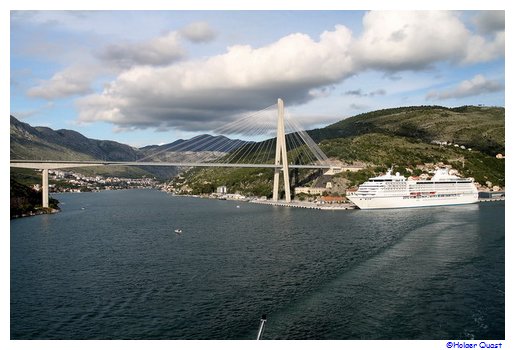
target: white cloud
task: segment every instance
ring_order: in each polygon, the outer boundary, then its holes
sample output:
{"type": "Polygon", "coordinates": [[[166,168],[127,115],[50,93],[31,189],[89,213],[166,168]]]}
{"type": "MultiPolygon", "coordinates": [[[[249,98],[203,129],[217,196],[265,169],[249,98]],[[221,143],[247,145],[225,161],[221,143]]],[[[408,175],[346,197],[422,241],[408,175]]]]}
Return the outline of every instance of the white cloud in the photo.
{"type": "Polygon", "coordinates": [[[488,34],[493,32],[504,31],[505,29],[505,11],[501,10],[499,11],[480,11],[473,21],[477,28],[480,33],[484,34],[488,34]]]}
{"type": "Polygon", "coordinates": [[[187,39],[193,42],[199,43],[203,43],[212,41],[216,36],[215,31],[211,28],[207,22],[195,22],[188,25],[179,31],[180,34],[187,39]]]}
{"type": "Polygon", "coordinates": [[[91,82],[98,72],[95,67],[85,66],[72,66],[55,74],[48,80],[44,81],[40,81],[39,85],[31,88],[27,91],[27,95],[31,97],[38,97],[50,100],[60,98],[87,93],[91,92],[91,82]]]}
{"type": "MultiPolygon", "coordinates": [[[[83,95],[92,92],[91,83],[98,77],[103,74],[110,73],[118,73],[135,65],[165,65],[180,59],[184,56],[184,52],[180,44],[179,35],[173,31],[168,34],[145,41],[134,43],[127,43],[110,45],[106,47],[96,55],[104,62],[98,62],[78,63],[54,74],[49,80],[41,80],[38,84],[27,91],[27,96],[44,98],[49,100],[77,95],[83,95]]],[[[84,58],[84,62],[90,58],[84,58]]]]}
{"type": "MultiPolygon", "coordinates": [[[[123,42],[107,46],[95,55],[118,76],[101,92],[77,99],[80,122],[106,121],[114,124],[118,130],[153,127],[158,129],[175,128],[182,130],[208,130],[229,120],[239,112],[262,108],[273,103],[278,97],[282,97],[288,105],[305,103],[310,100],[329,97],[335,85],[352,76],[371,70],[383,72],[393,79],[400,72],[426,70],[440,62],[463,65],[492,60],[503,56],[505,37],[500,25],[498,14],[489,14],[491,18],[475,19],[478,28],[482,23],[486,35],[474,34],[466,27],[456,12],[440,11],[400,11],[396,12],[368,12],[363,19],[363,33],[355,39],[349,29],[341,25],[323,33],[316,39],[301,33],[290,34],[266,46],[235,45],[228,48],[225,53],[201,59],[185,61],[181,41],[206,42],[213,40],[216,35],[207,22],[195,22],[179,30],[156,38],[132,42],[123,42]]],[[[51,99],[89,92],[93,75],[76,68],[69,68],[29,90],[28,95],[51,99]]],[[[355,96],[372,97],[386,94],[385,89],[373,87],[355,91],[355,96]]],[[[411,91],[418,82],[408,81],[411,91]]],[[[388,91],[391,95],[394,91],[388,86],[388,91]]]]}
{"type": "Polygon", "coordinates": [[[426,69],[435,63],[441,61],[446,61],[460,63],[471,63],[482,62],[497,58],[504,53],[504,32],[498,32],[492,42],[481,36],[475,35],[467,29],[456,13],[451,11],[374,11],[366,14],[363,19],[364,31],[362,36],[356,41],[354,51],[356,60],[362,63],[363,68],[372,68],[389,71],[415,70],[426,69]]]}
{"type": "Polygon", "coordinates": [[[369,12],[363,18],[364,30],[362,37],[358,39],[355,45],[356,55],[360,57],[360,62],[367,67],[396,71],[397,70],[423,69],[440,60],[458,60],[460,53],[464,51],[469,33],[465,27],[453,13],[445,11],[406,11],[369,12]]]}
{"type": "Polygon", "coordinates": [[[426,100],[440,100],[466,97],[495,92],[500,91],[504,89],[503,84],[499,82],[494,80],[490,80],[486,79],[483,75],[475,75],[472,79],[461,82],[457,87],[450,89],[442,91],[433,91],[426,95],[426,100]]]}
{"type": "Polygon", "coordinates": [[[163,65],[171,63],[183,57],[185,53],[180,43],[179,36],[176,32],[171,32],[166,35],[141,42],[135,43],[112,44],[103,49],[97,56],[101,59],[114,64],[119,67],[128,68],[134,65],[163,65]]]}
{"type": "Polygon", "coordinates": [[[163,126],[175,127],[187,130],[209,127],[223,121],[219,120],[210,124],[206,122],[216,117],[223,119],[243,110],[259,109],[274,102],[279,97],[283,97],[289,104],[304,102],[312,98],[310,90],[337,82],[353,72],[353,64],[348,50],[351,42],[351,33],[345,26],[338,26],[332,31],[325,31],[320,37],[319,41],[312,40],[309,36],[297,33],[289,35],[268,46],[256,48],[246,45],[229,47],[226,53],[202,60],[185,62],[163,67],[138,66],[122,73],[102,94],[88,96],[78,101],[80,112],[79,119],[84,122],[103,120],[111,122],[119,126],[129,125],[134,127],[163,126]]]}
{"type": "Polygon", "coordinates": [[[467,44],[467,49],[464,57],[462,63],[470,64],[482,62],[486,62],[504,56],[505,44],[505,31],[495,33],[494,41],[490,41],[481,36],[471,36],[467,44]]]}

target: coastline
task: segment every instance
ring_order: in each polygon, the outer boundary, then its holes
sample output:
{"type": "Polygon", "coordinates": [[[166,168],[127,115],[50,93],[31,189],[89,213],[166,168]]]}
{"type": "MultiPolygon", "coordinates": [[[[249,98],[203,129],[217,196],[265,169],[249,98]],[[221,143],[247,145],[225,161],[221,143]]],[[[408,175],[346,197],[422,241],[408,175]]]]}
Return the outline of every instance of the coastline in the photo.
{"type": "Polygon", "coordinates": [[[279,201],[279,202],[266,201],[260,200],[253,200],[248,203],[262,204],[276,206],[289,207],[309,209],[322,210],[353,210],[358,207],[350,203],[336,204],[321,204],[309,202],[292,201],[288,203],[279,201]]]}
{"type": "MultiPolygon", "coordinates": [[[[235,198],[224,198],[205,196],[200,195],[176,194],[164,191],[174,196],[187,197],[216,200],[226,200],[238,202],[244,202],[256,204],[276,206],[320,210],[351,210],[360,209],[352,203],[331,204],[325,203],[302,202],[293,200],[293,201],[288,203],[283,201],[274,202],[270,200],[243,198],[239,199],[235,198]]],[[[489,202],[504,201],[506,197],[500,197],[496,198],[478,198],[478,203],[489,202]]]]}
{"type": "Polygon", "coordinates": [[[46,208],[48,209],[40,209],[33,211],[29,211],[29,212],[18,215],[11,215],[10,220],[15,219],[29,217],[40,215],[53,214],[59,213],[62,209],[46,208]]]}
{"type": "Polygon", "coordinates": [[[332,204],[326,203],[317,203],[301,201],[296,201],[294,200],[288,203],[283,201],[274,202],[270,200],[257,199],[253,198],[232,198],[205,196],[200,195],[178,194],[170,193],[172,192],[162,191],[170,194],[173,196],[199,198],[204,199],[219,200],[223,200],[239,202],[245,202],[249,203],[275,206],[290,207],[307,209],[324,210],[348,210],[357,209],[357,206],[351,203],[332,204]]]}

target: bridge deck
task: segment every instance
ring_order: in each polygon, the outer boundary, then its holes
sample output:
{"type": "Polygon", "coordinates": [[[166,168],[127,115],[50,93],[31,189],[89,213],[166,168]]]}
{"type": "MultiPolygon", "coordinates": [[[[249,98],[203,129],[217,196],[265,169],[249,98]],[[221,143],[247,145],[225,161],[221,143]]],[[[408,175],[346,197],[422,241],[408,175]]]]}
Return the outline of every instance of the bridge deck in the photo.
{"type": "MultiPolygon", "coordinates": [[[[266,164],[223,163],[192,163],[170,162],[136,162],[114,161],[61,161],[39,160],[10,160],[10,167],[40,169],[53,169],[78,167],[101,166],[164,166],[187,167],[227,167],[250,168],[282,168],[282,165],[266,164]]],[[[288,168],[317,169],[329,169],[333,167],[331,164],[324,164],[302,165],[289,164],[288,168]]]]}

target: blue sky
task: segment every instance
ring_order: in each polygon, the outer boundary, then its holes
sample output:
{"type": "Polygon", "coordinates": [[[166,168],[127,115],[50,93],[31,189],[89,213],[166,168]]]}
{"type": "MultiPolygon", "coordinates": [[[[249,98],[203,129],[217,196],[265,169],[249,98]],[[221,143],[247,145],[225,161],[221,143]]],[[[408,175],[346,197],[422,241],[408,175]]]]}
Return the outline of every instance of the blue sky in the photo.
{"type": "Polygon", "coordinates": [[[413,105],[459,106],[469,104],[505,106],[504,11],[141,11],[12,11],[10,17],[10,112],[17,118],[34,126],[42,125],[57,129],[73,129],[91,138],[115,140],[138,147],[169,142],[207,132],[233,120],[240,115],[269,106],[282,97],[290,113],[307,128],[320,127],[363,112],[390,107],[413,105]]]}

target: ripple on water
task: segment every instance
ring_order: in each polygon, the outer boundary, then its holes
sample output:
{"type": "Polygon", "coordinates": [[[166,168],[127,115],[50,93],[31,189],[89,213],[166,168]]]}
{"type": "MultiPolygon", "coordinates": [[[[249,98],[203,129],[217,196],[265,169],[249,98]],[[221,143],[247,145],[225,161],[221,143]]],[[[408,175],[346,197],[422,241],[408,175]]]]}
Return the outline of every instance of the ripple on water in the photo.
{"type": "Polygon", "coordinates": [[[237,209],[232,202],[173,197],[157,191],[114,191],[110,192],[58,195],[66,204],[59,215],[11,221],[11,335],[12,339],[254,339],[260,315],[268,313],[265,339],[443,339],[473,336],[485,339],[504,339],[504,203],[456,208],[431,208],[422,210],[358,211],[326,212],[246,204],[237,209]],[[184,234],[176,235],[173,231],[179,226],[184,234]]]}

